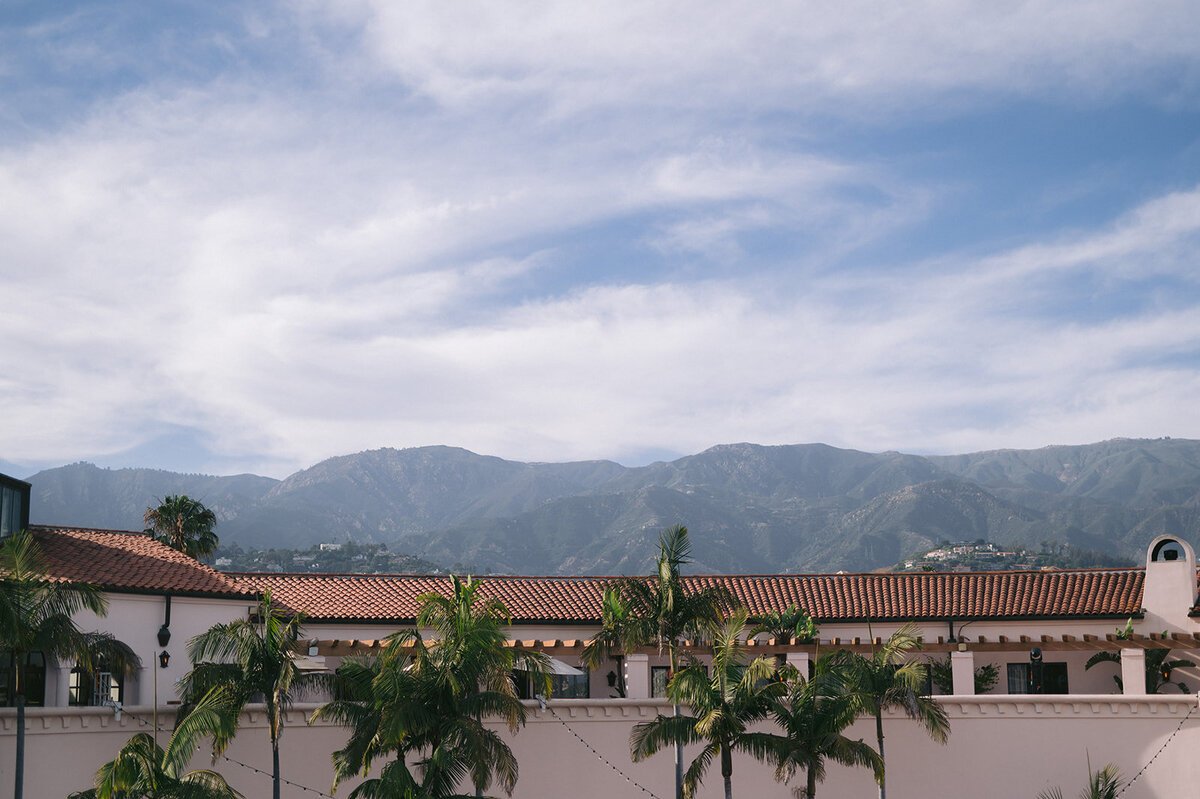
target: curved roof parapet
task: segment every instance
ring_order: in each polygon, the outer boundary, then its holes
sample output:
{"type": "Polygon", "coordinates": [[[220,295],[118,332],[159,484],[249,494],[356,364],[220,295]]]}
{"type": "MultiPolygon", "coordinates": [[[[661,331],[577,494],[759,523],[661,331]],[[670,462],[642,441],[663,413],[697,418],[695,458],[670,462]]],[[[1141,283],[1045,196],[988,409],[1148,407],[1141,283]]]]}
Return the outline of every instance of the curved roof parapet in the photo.
{"type": "Polygon", "coordinates": [[[1197,598],[1197,569],[1195,548],[1186,539],[1175,535],[1160,535],[1150,542],[1147,551],[1142,607],[1153,629],[1187,629],[1192,623],[1188,616],[1195,606],[1197,598]]]}

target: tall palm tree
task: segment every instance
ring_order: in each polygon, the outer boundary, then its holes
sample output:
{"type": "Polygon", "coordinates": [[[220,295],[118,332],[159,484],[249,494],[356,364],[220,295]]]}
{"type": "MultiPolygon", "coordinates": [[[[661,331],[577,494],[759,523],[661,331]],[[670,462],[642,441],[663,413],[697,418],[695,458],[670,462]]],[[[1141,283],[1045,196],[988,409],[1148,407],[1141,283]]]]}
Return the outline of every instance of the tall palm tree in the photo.
{"type": "Polygon", "coordinates": [[[218,537],[213,530],[217,522],[216,514],[200,502],[185,495],[170,495],[165,497],[157,507],[147,509],[143,518],[148,527],[146,532],[151,534],[159,541],[192,557],[199,558],[215,552],[219,543],[218,537]]]}
{"type": "Polygon", "coordinates": [[[26,667],[29,654],[39,652],[60,662],[75,661],[90,671],[96,659],[103,657],[113,671],[122,673],[141,664],[129,647],[105,633],[86,633],[79,630],[73,618],[80,611],[90,611],[102,617],[107,611],[107,600],[97,587],[85,584],[51,582],[46,578],[40,546],[27,529],[9,538],[0,549],[0,650],[11,653],[14,669],[12,696],[17,709],[14,799],[22,799],[25,743],[26,667]]]}
{"type": "Polygon", "coordinates": [[[619,697],[626,698],[625,676],[623,672],[622,664],[625,652],[625,641],[629,624],[629,610],[621,596],[621,592],[614,586],[606,586],[603,591],[601,602],[601,628],[585,646],[580,660],[590,669],[598,669],[608,659],[616,661],[616,683],[613,687],[619,697]]]}
{"type": "Polygon", "coordinates": [[[949,734],[949,723],[944,709],[934,700],[922,694],[926,677],[926,665],[917,661],[905,659],[908,652],[919,647],[916,624],[908,623],[894,633],[867,657],[845,650],[834,652],[831,664],[845,679],[844,688],[854,699],[859,711],[875,718],[878,751],[881,765],[878,779],[880,799],[886,799],[886,771],[882,714],[886,708],[899,708],[924,727],[932,739],[944,744],[949,734]]]}
{"type": "Polygon", "coordinates": [[[242,795],[231,787],[219,773],[206,769],[182,772],[203,737],[233,734],[229,727],[232,719],[225,706],[227,700],[217,688],[199,700],[176,727],[165,750],[158,746],[150,733],[137,733],[129,739],[113,760],[100,767],[96,774],[94,787],[71,795],[68,799],[241,799],[242,795]]]}
{"type": "Polygon", "coordinates": [[[683,777],[683,796],[691,799],[713,759],[719,756],[726,799],[732,799],[733,751],[742,751],[765,760],[772,750],[771,737],[749,730],[750,725],[767,718],[772,699],[784,691],[783,683],[771,679],[775,672],[774,660],[763,655],[747,665],[740,639],[746,629],[747,611],[739,608],[714,635],[711,677],[703,663],[691,657],[687,666],[674,675],[669,684],[669,696],[676,705],[687,705],[691,715],[658,716],[654,720],[636,725],[631,736],[631,753],[635,762],[648,757],[669,744],[704,744],[683,777]]]}
{"type": "Polygon", "coordinates": [[[773,702],[772,715],[784,734],[777,737],[772,758],[776,765],[775,778],[786,783],[800,770],[805,771],[806,781],[803,799],[815,799],[817,783],[824,780],[826,759],[848,766],[866,766],[874,769],[877,779],[881,777],[882,762],[878,754],[865,742],[848,738],[843,731],[856,720],[858,706],[853,696],[840,691],[843,679],[836,673],[834,659],[827,655],[817,660],[814,675],[810,680],[793,667],[787,667],[784,672],[787,687],[786,694],[773,702]]]}
{"type": "Polygon", "coordinates": [[[382,658],[346,658],[339,665],[329,686],[334,697],[315,711],[308,721],[310,726],[320,720],[331,721],[350,729],[350,737],[345,746],[333,753],[334,780],[331,788],[334,792],[343,779],[368,773],[373,760],[386,754],[399,751],[398,747],[389,747],[378,737],[383,709],[376,699],[375,685],[385,665],[382,658]]]}
{"type": "Polygon", "coordinates": [[[510,795],[518,777],[517,759],[500,736],[483,725],[484,718],[500,717],[515,732],[526,720],[526,709],[518,698],[513,669],[530,671],[543,693],[549,689],[545,655],[517,652],[506,646],[509,615],[502,602],[479,595],[480,582],[454,577],[450,596],[423,594],[416,624],[433,632],[429,640],[416,628],[390,635],[379,661],[349,661],[340,667],[334,687],[341,695],[317,711],[312,719],[328,718],[351,726],[348,745],[334,754],[336,779],[369,772],[373,761],[385,756],[395,757],[381,769],[380,776],[363,782],[351,794],[352,799],[405,795],[434,798],[455,796],[459,784],[469,780],[479,795],[496,781],[510,795]]]}
{"type": "MultiPolygon", "coordinates": [[[[595,664],[607,653],[614,651],[628,654],[641,647],[656,645],[660,653],[668,653],[672,676],[679,668],[679,646],[685,639],[702,637],[704,630],[719,626],[724,608],[732,607],[734,601],[727,590],[717,586],[689,591],[682,580],[682,567],[691,561],[691,547],[686,526],[677,525],[661,532],[655,573],[648,578],[625,578],[612,584],[623,612],[608,619],[598,635],[585,650],[585,663],[595,664]]],[[[683,796],[683,763],[682,744],[676,744],[676,798],[683,796]]],[[[673,715],[680,716],[678,704],[674,702],[673,715]]]]}
{"type": "Polygon", "coordinates": [[[236,733],[238,719],[247,704],[256,701],[264,702],[273,759],[273,798],[280,799],[279,741],[282,733],[284,715],[296,698],[323,685],[325,681],[322,676],[300,672],[294,658],[303,632],[304,613],[284,616],[272,604],[270,591],[263,593],[258,623],[242,620],[215,625],[189,641],[188,652],[194,667],[179,681],[184,700],[181,717],[201,698],[215,688],[221,688],[228,698],[228,710],[234,722],[228,734],[214,736],[213,757],[221,754],[236,733]]]}

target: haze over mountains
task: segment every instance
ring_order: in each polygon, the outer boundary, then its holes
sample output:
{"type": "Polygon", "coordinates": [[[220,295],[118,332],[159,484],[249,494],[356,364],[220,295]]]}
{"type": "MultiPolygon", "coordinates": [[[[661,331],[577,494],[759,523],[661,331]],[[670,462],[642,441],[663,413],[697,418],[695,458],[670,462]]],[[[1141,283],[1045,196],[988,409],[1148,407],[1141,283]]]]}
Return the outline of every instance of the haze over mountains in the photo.
{"type": "Polygon", "coordinates": [[[760,573],[875,569],[948,540],[986,539],[1007,545],[1034,547],[1047,540],[1141,559],[1146,542],[1166,531],[1196,543],[1200,524],[1200,440],[1115,440],[1094,444],[928,457],[893,452],[867,453],[816,444],[784,446],[724,445],[673,461],[633,468],[606,461],[550,464],[514,462],[448,447],[376,450],[332,458],[281,480],[249,475],[218,477],[141,469],[103,469],[84,463],[46,470],[27,478],[33,485],[31,520],[35,523],[141,530],[144,510],[166,494],[186,493],[216,510],[223,545],[303,548],[322,541],[368,541],[471,570],[531,574],[643,574],[654,555],[658,529],[680,521],[692,532],[697,572],[760,573]]]}

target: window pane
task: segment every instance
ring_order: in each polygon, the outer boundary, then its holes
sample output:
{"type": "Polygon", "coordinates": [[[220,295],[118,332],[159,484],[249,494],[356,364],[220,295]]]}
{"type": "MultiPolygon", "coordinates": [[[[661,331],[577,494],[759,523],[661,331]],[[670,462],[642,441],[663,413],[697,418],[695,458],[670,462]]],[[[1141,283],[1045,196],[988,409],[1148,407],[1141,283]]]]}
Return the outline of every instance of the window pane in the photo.
{"type": "Polygon", "coordinates": [[[1067,668],[1067,663],[1046,663],[1044,667],[1044,692],[1048,694],[1065,694],[1069,693],[1067,668]]]}
{"type": "Polygon", "coordinates": [[[558,698],[589,698],[589,678],[587,673],[580,675],[551,675],[551,696],[558,698]]]}
{"type": "Polygon", "coordinates": [[[669,667],[651,667],[651,697],[663,697],[667,696],[667,688],[669,680],[669,667]]]}
{"type": "Polygon", "coordinates": [[[15,531],[12,528],[12,522],[10,521],[11,509],[15,504],[15,493],[11,488],[0,486],[0,537],[6,537],[15,531]]]}
{"type": "Polygon", "coordinates": [[[1030,673],[1030,668],[1029,664],[1023,663],[1008,663],[1007,670],[1008,694],[1025,694],[1029,693],[1030,673]]]}

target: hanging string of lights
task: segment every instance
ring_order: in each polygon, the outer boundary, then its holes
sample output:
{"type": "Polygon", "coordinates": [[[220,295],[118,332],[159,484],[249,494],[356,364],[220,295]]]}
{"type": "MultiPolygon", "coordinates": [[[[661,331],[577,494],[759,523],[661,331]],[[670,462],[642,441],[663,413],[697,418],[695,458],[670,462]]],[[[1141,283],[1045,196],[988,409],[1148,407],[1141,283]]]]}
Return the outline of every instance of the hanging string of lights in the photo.
{"type": "Polygon", "coordinates": [[[584,739],[561,718],[549,704],[543,702],[543,707],[581,743],[614,772],[625,779],[629,783],[654,799],[662,799],[634,780],[606,758],[584,739]]]}
{"type": "MultiPolygon", "coordinates": [[[[333,795],[295,782],[282,777],[279,782],[328,799],[336,799],[333,795]]],[[[222,755],[221,759],[238,766],[269,777],[273,777],[272,773],[234,759],[226,755],[222,755]]],[[[140,716],[122,709],[123,714],[128,716],[146,727],[153,727],[153,724],[140,716]]],[[[157,731],[169,732],[161,729],[157,731]]]]}
{"type": "Polygon", "coordinates": [[[1129,781],[1116,795],[1118,797],[1125,793],[1161,754],[1178,734],[1188,720],[1200,706],[1200,702],[1192,705],[1188,712],[1175,729],[1158,750],[1150,759],[1129,781]]]}

